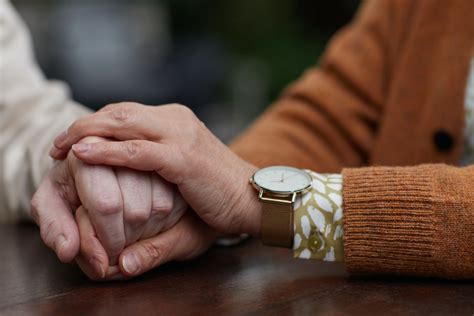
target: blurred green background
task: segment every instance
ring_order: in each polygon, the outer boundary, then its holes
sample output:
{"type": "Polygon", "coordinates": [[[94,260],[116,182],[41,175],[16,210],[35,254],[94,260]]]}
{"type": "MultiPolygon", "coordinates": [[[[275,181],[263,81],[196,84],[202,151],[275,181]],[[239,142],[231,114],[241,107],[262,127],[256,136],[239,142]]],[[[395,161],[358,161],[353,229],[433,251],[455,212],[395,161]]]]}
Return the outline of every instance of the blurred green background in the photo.
{"type": "Polygon", "coordinates": [[[76,100],[94,109],[98,109],[108,103],[127,100],[151,104],[179,102],[190,106],[219,137],[227,141],[246,126],[274,100],[286,85],[297,78],[306,68],[316,64],[330,36],[350,20],[359,4],[359,0],[339,0],[325,1],[291,0],[224,1],[210,0],[141,0],[135,1],[99,0],[95,1],[75,0],[13,0],[15,5],[31,30],[39,63],[48,77],[65,81],[69,84],[76,100]]]}

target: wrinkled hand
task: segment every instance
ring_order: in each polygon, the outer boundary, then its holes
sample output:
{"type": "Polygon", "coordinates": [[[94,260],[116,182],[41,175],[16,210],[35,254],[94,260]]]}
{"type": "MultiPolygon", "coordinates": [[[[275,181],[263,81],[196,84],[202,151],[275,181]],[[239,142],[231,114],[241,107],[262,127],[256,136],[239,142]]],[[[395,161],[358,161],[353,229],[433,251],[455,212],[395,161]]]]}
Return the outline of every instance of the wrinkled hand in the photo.
{"type": "Polygon", "coordinates": [[[55,140],[55,147],[50,151],[53,158],[62,159],[71,147],[78,158],[87,163],[98,165],[102,164],[127,167],[139,170],[154,170],[168,181],[177,185],[181,194],[194,211],[210,226],[224,233],[247,233],[259,236],[261,207],[258,202],[257,195],[248,183],[249,176],[257,169],[238,157],[212,134],[190,109],[181,105],[147,106],[134,103],[121,103],[108,106],[96,113],[79,119],[55,140]],[[90,144],[75,144],[82,138],[91,135],[113,138],[121,141],[90,144]]]}
{"type": "Polygon", "coordinates": [[[217,232],[209,227],[192,212],[187,212],[179,221],[176,225],[165,231],[150,238],[141,240],[126,247],[122,252],[119,259],[119,266],[114,266],[109,268],[105,276],[99,277],[96,272],[85,262],[84,255],[101,254],[105,254],[100,242],[96,235],[88,214],[84,208],[80,207],[76,213],[76,217],[80,232],[81,238],[81,256],[77,257],[77,261],[83,271],[93,280],[115,280],[139,275],[163,264],[170,261],[181,261],[191,259],[201,254],[207,250],[218,236],[217,232]]]}
{"type": "MultiPolygon", "coordinates": [[[[115,274],[118,270],[117,259],[125,247],[141,239],[150,238],[174,225],[188,207],[171,184],[165,181],[154,172],[141,172],[123,168],[114,168],[106,166],[92,166],[79,161],[71,151],[64,161],[58,163],[49,173],[42,182],[32,201],[32,215],[40,228],[42,238],[47,245],[56,252],[61,261],[68,262],[75,258],[83,270],[93,279],[102,279],[115,274]],[[85,207],[98,242],[88,244],[80,243],[80,235],[73,213],[81,204],[85,207]]],[[[89,137],[82,142],[96,142],[105,140],[89,137]]]]}

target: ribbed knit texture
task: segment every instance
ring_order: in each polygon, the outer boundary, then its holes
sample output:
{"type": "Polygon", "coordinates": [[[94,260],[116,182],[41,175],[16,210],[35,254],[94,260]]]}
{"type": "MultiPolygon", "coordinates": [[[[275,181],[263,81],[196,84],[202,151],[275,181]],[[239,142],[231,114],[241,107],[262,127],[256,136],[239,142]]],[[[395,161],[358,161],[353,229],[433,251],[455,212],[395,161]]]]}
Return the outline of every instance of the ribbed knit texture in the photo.
{"type": "Polygon", "coordinates": [[[357,274],[397,274],[421,276],[433,276],[453,278],[463,278],[474,277],[474,253],[473,248],[474,232],[473,190],[474,180],[468,180],[463,174],[470,173],[474,179],[474,168],[466,168],[464,172],[457,168],[440,165],[424,165],[416,167],[377,167],[343,170],[344,186],[343,190],[345,263],[350,273],[357,274]]]}
{"type": "Polygon", "coordinates": [[[437,232],[437,226],[433,221],[434,216],[432,192],[428,175],[414,176],[409,168],[365,168],[363,169],[348,169],[344,171],[344,193],[343,201],[346,212],[344,220],[345,238],[345,260],[350,268],[351,272],[372,272],[389,273],[408,269],[413,273],[420,273],[425,274],[434,269],[435,263],[432,259],[433,249],[433,239],[437,232]]]}

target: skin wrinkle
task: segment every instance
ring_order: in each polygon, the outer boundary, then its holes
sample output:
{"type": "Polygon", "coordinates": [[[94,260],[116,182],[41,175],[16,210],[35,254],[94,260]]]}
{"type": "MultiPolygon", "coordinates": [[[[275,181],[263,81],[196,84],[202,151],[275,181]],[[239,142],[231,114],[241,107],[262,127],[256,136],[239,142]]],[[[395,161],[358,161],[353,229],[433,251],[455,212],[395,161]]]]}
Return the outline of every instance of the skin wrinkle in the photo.
{"type": "MultiPolygon", "coordinates": [[[[28,200],[35,186],[39,188],[31,202],[34,216],[44,236],[48,238],[45,242],[52,248],[55,241],[63,234],[70,241],[66,248],[56,253],[62,259],[73,259],[79,252],[80,237],[73,213],[79,203],[76,191],[84,185],[75,181],[79,174],[90,172],[80,165],[74,174],[71,169],[72,159],[65,154],[58,158],[68,160],[51,166],[45,156],[43,144],[51,142],[55,133],[65,129],[73,120],[91,112],[87,108],[71,100],[67,87],[63,84],[47,81],[38,67],[32,51],[31,39],[25,26],[9,1],[0,1],[0,14],[4,19],[2,50],[5,53],[0,63],[0,76],[7,89],[1,93],[0,116],[0,143],[0,181],[5,188],[10,188],[6,195],[0,194],[1,209],[6,211],[0,215],[0,221],[23,219],[30,219],[24,209],[29,207],[22,202],[28,200]],[[4,164],[5,157],[10,157],[17,152],[20,147],[26,153],[13,160],[14,166],[4,164]],[[47,227],[51,218],[62,222],[55,230],[47,227]],[[6,169],[13,170],[14,174],[5,174],[6,169]],[[40,135],[42,141],[37,143],[40,135]],[[43,178],[41,185],[38,181],[43,178]]],[[[82,196],[83,201],[95,199],[94,192],[87,192],[92,195],[82,196]]],[[[85,259],[81,268],[88,269],[87,264],[90,260],[85,259]]],[[[110,271],[118,271],[116,267],[111,267],[110,271]]]]}
{"type": "MultiPolygon", "coordinates": [[[[168,105],[159,107],[137,106],[136,110],[141,119],[141,126],[150,126],[152,122],[162,125],[167,132],[162,134],[163,138],[162,144],[139,141],[140,145],[129,151],[128,137],[123,137],[124,143],[95,143],[87,151],[75,150],[76,156],[88,163],[109,164],[129,166],[142,166],[143,169],[156,170],[170,182],[177,183],[180,192],[194,210],[209,224],[219,231],[237,233],[241,230],[257,226],[260,205],[255,197],[255,192],[249,189],[247,181],[256,168],[248,164],[236,156],[206,129],[190,110],[180,106],[168,105]],[[162,151],[168,145],[170,151],[181,152],[184,157],[176,159],[157,159],[156,150],[162,151]],[[216,164],[210,162],[209,157],[218,157],[222,166],[217,168],[216,164]],[[252,213],[243,209],[241,200],[249,201],[242,203],[255,211],[252,213]],[[232,174],[227,173],[228,168],[242,171],[232,174]],[[245,179],[240,179],[243,174],[245,179]],[[225,187],[231,188],[225,191],[225,187]],[[207,197],[205,201],[201,197],[207,197]]],[[[88,124],[102,125],[109,130],[104,132],[108,135],[113,134],[119,126],[109,125],[107,115],[91,115],[93,122],[83,118],[80,133],[88,135],[89,131],[88,124]]],[[[78,135],[68,135],[68,139],[63,144],[69,144],[72,139],[76,139],[78,135]]],[[[257,229],[252,228],[251,234],[258,234],[257,229]]],[[[163,158],[165,153],[160,152],[163,158]]],[[[91,131],[97,130],[95,126],[91,131]]],[[[123,107],[131,106],[127,104],[123,107]]]]}
{"type": "Polygon", "coordinates": [[[146,199],[146,195],[152,194],[152,189],[151,185],[150,174],[141,172],[136,172],[122,168],[114,168],[115,173],[120,187],[124,208],[124,228],[126,240],[126,245],[133,243],[140,238],[151,215],[151,198],[146,199]],[[144,193],[147,191],[151,192],[148,194],[144,193]]]}
{"type": "MultiPolygon", "coordinates": [[[[463,82],[457,65],[464,64],[472,54],[467,57],[467,45],[471,45],[474,38],[471,3],[467,1],[423,2],[423,5],[406,5],[406,1],[387,1],[365,1],[362,12],[344,32],[350,35],[351,42],[343,36],[336,37],[331,45],[339,49],[328,50],[328,59],[335,70],[334,81],[325,86],[326,95],[321,95],[318,104],[325,111],[330,111],[335,97],[342,90],[356,89],[358,95],[361,91],[368,96],[377,95],[378,85],[391,82],[381,110],[383,117],[374,118],[376,123],[364,118],[372,106],[366,97],[360,100],[348,99],[342,107],[356,100],[360,107],[348,106],[353,115],[341,116],[342,125],[353,128],[354,133],[336,133],[333,140],[350,151],[352,146],[360,149],[354,155],[348,156],[346,165],[356,166],[367,159],[375,165],[417,165],[433,161],[441,161],[453,164],[459,160],[460,102],[458,82],[463,82]],[[440,153],[431,141],[430,135],[445,124],[447,131],[454,132],[454,149],[450,152],[440,153]],[[407,20],[395,18],[387,30],[388,17],[401,17],[408,10],[417,10],[410,13],[416,23],[402,23],[407,20]],[[339,76],[346,68],[353,76],[349,84],[341,85],[336,82],[344,79],[339,76]],[[373,143],[374,126],[380,126],[374,146],[365,146],[373,143]],[[394,74],[378,71],[394,64],[394,74]],[[451,32],[457,28],[462,27],[463,32],[451,32]],[[397,34],[405,34],[403,43],[397,34]],[[457,56],[453,63],[448,57],[457,56]],[[445,89],[440,89],[441,83],[445,83],[445,89]],[[421,30],[411,28],[412,24],[421,30]],[[448,63],[450,71],[445,70],[448,63]]],[[[430,273],[448,277],[472,277],[474,271],[458,269],[461,262],[473,253],[460,253],[458,249],[469,249],[464,238],[473,198],[466,193],[472,186],[472,170],[460,168],[456,171],[445,165],[423,167],[345,169],[344,174],[344,200],[347,249],[346,264],[349,270],[378,272],[386,270],[401,274],[433,264],[430,257],[417,266],[398,257],[391,266],[379,258],[359,255],[363,253],[383,255],[383,249],[416,247],[433,254],[444,273],[434,270],[430,273]],[[420,240],[405,242],[406,235],[402,229],[394,234],[398,241],[380,240],[382,245],[360,244],[357,238],[352,238],[351,231],[362,235],[372,231],[383,232],[385,227],[377,225],[391,221],[412,224],[412,228],[434,235],[426,245],[420,240]],[[444,177],[450,180],[450,189],[420,194],[424,190],[428,190],[430,182],[441,186],[440,172],[446,172],[444,177]],[[378,208],[371,209],[376,216],[368,216],[367,208],[385,198],[378,208]],[[408,203],[419,206],[419,211],[427,210],[426,214],[402,207],[408,203]],[[350,227],[351,223],[365,218],[368,226],[350,227]],[[395,176],[404,181],[403,185],[390,182],[395,176]],[[445,205],[453,199],[467,203],[450,204],[449,210],[445,205]],[[387,197],[386,193],[392,190],[400,193],[387,197]],[[369,192],[358,196],[360,189],[369,192]],[[425,227],[424,222],[433,223],[425,227]],[[452,192],[458,193],[454,198],[452,192]]],[[[275,116],[267,115],[260,125],[260,129],[249,132],[234,149],[242,154],[243,159],[268,164],[277,163],[278,152],[293,153],[295,147],[290,141],[279,147],[278,139],[270,137],[280,132],[287,133],[275,116]],[[275,141],[257,155],[244,148],[258,148],[255,138],[260,142],[275,141]]],[[[162,116],[165,141],[168,146],[184,139],[172,138],[173,134],[184,136],[177,128],[187,122],[169,115],[170,111],[168,107],[162,116]],[[166,121],[177,123],[166,128],[166,121]]],[[[340,159],[330,152],[318,159],[308,158],[303,148],[300,157],[287,156],[289,163],[296,164],[310,160],[308,167],[315,170],[340,159]]],[[[302,87],[301,94],[309,98],[318,88],[316,83],[302,87]]],[[[147,147],[142,156],[152,162],[151,150],[158,149],[156,145],[147,147]]],[[[289,101],[283,105],[277,102],[276,107],[290,110],[293,104],[289,101]]],[[[314,151],[322,151],[321,142],[314,141],[314,151]]],[[[186,186],[187,178],[182,175],[178,185],[186,186]]],[[[130,137],[119,133],[112,129],[111,136],[130,137]]],[[[215,159],[224,164],[229,162],[217,155],[215,159]]],[[[189,195],[194,188],[190,186],[182,195],[189,195]]],[[[140,105],[138,112],[147,109],[140,105]]],[[[291,124],[296,126],[299,121],[293,120],[291,124]]],[[[216,182],[221,178],[216,177],[210,179],[216,182]]],[[[221,148],[217,143],[210,147],[221,148]]],[[[149,113],[161,113],[156,109],[149,113]]],[[[111,155],[115,148],[109,147],[111,155]]],[[[294,138],[302,135],[295,133],[294,138]]]]}
{"type": "MultiPolygon", "coordinates": [[[[93,205],[93,210],[92,215],[102,217],[102,220],[95,221],[97,225],[107,226],[108,234],[108,246],[111,256],[111,264],[114,264],[116,258],[122,251],[126,243],[126,237],[124,231],[125,228],[123,220],[118,234],[112,230],[113,226],[113,214],[120,208],[122,204],[116,204],[117,200],[115,194],[110,195],[110,185],[106,185],[103,189],[99,189],[103,186],[105,178],[112,179],[116,179],[118,175],[112,168],[109,173],[104,171],[108,169],[103,166],[88,166],[77,160],[74,154],[70,153],[68,161],[57,165],[56,170],[50,175],[57,178],[63,184],[55,190],[60,190],[59,197],[70,205],[71,198],[69,192],[74,192],[77,185],[83,199],[87,200],[89,204],[93,205]],[[74,182],[73,177],[79,178],[74,182]],[[108,193],[104,198],[103,193],[108,193]]],[[[95,260],[88,256],[96,256],[99,247],[98,240],[94,240],[95,237],[88,237],[92,240],[86,243],[97,250],[89,251],[83,254],[84,260],[79,260],[82,269],[91,277],[91,271],[95,271],[94,279],[100,278],[98,276],[108,279],[113,279],[118,276],[110,271],[118,271],[117,266],[101,267],[101,269],[106,270],[105,276],[101,271],[97,271],[99,265],[94,266],[95,260]]],[[[173,216],[162,216],[151,223],[146,222],[146,225],[154,224],[153,234],[147,237],[151,237],[160,232],[165,225],[169,227],[178,221],[183,212],[173,216]]],[[[136,199],[136,194],[131,190],[132,194],[123,195],[117,180],[113,180],[117,185],[117,193],[122,201],[123,196],[130,196],[136,199]]],[[[140,228],[134,228],[138,239],[141,235],[140,228]]],[[[172,202],[166,202],[166,196],[160,203],[167,205],[172,205],[172,202]]],[[[161,184],[157,183],[156,190],[162,190],[161,184]]],[[[56,234],[54,237],[47,237],[53,240],[59,238],[56,234]]],[[[148,197],[151,205],[151,193],[148,197]]],[[[105,241],[103,233],[101,239],[105,241]]],[[[173,199],[172,195],[167,199],[173,199]]],[[[108,266],[108,260],[104,263],[108,266]]],[[[133,182],[130,187],[134,188],[133,182]]],[[[132,208],[134,203],[132,198],[132,208]]]]}

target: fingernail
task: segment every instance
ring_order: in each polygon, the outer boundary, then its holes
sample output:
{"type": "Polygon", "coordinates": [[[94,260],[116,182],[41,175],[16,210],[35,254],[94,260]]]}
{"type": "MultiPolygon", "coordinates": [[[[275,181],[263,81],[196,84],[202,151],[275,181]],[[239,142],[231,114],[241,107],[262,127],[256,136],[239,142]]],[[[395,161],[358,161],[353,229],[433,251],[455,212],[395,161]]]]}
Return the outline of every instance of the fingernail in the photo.
{"type": "Polygon", "coordinates": [[[59,149],[54,146],[50,149],[49,154],[50,156],[55,157],[59,155],[60,151],[59,149]]]}
{"type": "Polygon", "coordinates": [[[54,143],[55,144],[58,146],[60,145],[66,140],[67,136],[67,130],[66,130],[62,132],[55,138],[54,143]]]}
{"type": "Polygon", "coordinates": [[[104,278],[106,273],[103,267],[103,266],[100,261],[96,258],[92,258],[89,260],[90,264],[94,267],[94,269],[100,273],[100,278],[104,278]]]}
{"type": "Polygon", "coordinates": [[[59,235],[56,241],[55,246],[56,252],[58,255],[63,252],[63,250],[67,243],[67,240],[63,234],[59,235]]]}
{"type": "Polygon", "coordinates": [[[81,144],[76,144],[72,146],[73,151],[77,153],[83,153],[87,152],[90,148],[90,144],[86,143],[79,143],[81,144]]]}
{"type": "Polygon", "coordinates": [[[139,269],[139,264],[137,256],[133,253],[128,253],[130,254],[125,255],[123,259],[123,267],[126,272],[130,274],[135,274],[139,269]]]}

